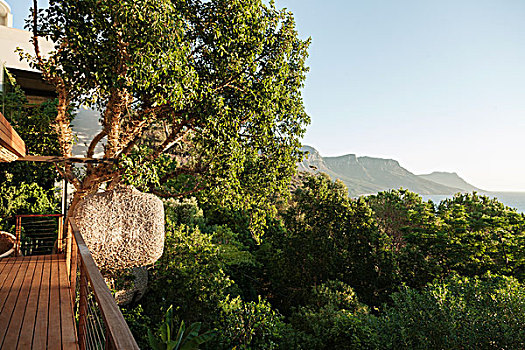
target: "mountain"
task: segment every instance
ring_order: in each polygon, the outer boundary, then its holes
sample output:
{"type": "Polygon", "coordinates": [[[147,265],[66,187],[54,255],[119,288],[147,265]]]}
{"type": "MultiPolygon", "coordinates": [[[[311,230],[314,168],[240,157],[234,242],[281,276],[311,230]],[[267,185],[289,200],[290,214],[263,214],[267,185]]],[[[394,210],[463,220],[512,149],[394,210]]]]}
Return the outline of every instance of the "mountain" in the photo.
{"type": "Polygon", "coordinates": [[[358,157],[354,154],[349,154],[337,157],[322,157],[316,149],[310,146],[305,146],[301,149],[309,153],[302,162],[298,163],[298,171],[321,172],[327,173],[333,179],[339,179],[345,183],[351,196],[375,193],[386,190],[403,188],[421,194],[436,194],[449,195],[458,192],[470,191],[476,188],[457,176],[454,182],[454,176],[436,176],[431,174],[420,176],[416,175],[402,167],[397,160],[368,157],[358,157]],[[427,177],[435,177],[442,180],[442,182],[435,181],[427,177]],[[443,180],[448,178],[448,182],[443,180]]]}
{"type": "Polygon", "coordinates": [[[464,191],[471,192],[475,191],[478,192],[486,192],[468,183],[455,172],[437,172],[437,171],[429,174],[417,175],[420,177],[446,186],[458,188],[464,191]]]}

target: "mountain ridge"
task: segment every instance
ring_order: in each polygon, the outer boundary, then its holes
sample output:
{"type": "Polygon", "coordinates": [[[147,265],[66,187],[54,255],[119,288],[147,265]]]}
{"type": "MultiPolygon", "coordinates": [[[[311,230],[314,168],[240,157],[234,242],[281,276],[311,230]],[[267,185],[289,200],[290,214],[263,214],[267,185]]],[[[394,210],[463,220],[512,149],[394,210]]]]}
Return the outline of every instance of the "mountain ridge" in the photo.
{"type": "Polygon", "coordinates": [[[459,192],[481,191],[480,189],[470,184],[456,174],[437,171],[429,174],[417,175],[402,167],[397,160],[378,158],[366,156],[359,157],[353,154],[331,157],[323,157],[314,147],[305,145],[301,150],[308,152],[303,161],[297,164],[298,171],[314,172],[323,172],[329,175],[333,180],[338,179],[345,183],[351,196],[371,194],[386,190],[403,188],[423,195],[449,195],[459,192]]]}
{"type": "Polygon", "coordinates": [[[422,174],[418,175],[418,176],[437,183],[443,184],[449,186],[457,187],[470,192],[476,191],[477,192],[488,192],[481,189],[470,184],[462,178],[455,172],[435,171],[429,174],[422,174]]]}

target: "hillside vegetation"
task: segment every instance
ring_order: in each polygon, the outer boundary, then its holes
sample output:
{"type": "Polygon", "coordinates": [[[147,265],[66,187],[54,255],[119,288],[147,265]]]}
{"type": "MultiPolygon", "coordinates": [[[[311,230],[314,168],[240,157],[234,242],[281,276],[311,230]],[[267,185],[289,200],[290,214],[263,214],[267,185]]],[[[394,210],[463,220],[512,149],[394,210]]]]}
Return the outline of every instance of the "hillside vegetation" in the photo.
{"type": "MultiPolygon", "coordinates": [[[[85,195],[122,184],[162,196],[165,210],[165,243],[162,257],[148,269],[148,289],[121,310],[142,349],[525,349],[525,216],[489,197],[462,192],[440,203],[426,202],[415,192],[449,194],[466,190],[456,176],[418,176],[401,167],[397,161],[350,155],[324,158],[311,148],[309,158],[298,165],[303,172],[294,177],[296,163],[301,160],[300,142],[310,118],[305,113],[301,93],[307,69],[305,64],[309,41],[299,39],[291,12],[276,9],[274,2],[221,0],[177,2],[165,0],[106,1],[84,0],[50,0],[50,7],[33,20],[36,45],[38,36],[52,39],[59,47],[51,59],[28,57],[57,88],[59,100],[25,111],[23,97],[17,89],[6,94],[6,116],[31,147],[30,152],[72,154],[71,109],[83,103],[103,111],[102,130],[89,144],[86,156],[93,156],[97,145],[104,144],[104,157],[114,159],[116,163],[87,164],[82,170],[67,164],[47,167],[11,164],[0,168],[0,228],[12,231],[13,214],[54,212],[58,209],[54,181],[64,177],[76,186],[73,205],[85,195]],[[27,121],[34,117],[43,124],[35,130],[27,121]]],[[[116,290],[136,283],[130,270],[122,270],[111,274],[116,290]]]]}
{"type": "Polygon", "coordinates": [[[124,311],[136,336],[147,348],[146,329],[156,329],[166,309],[172,305],[177,322],[202,322],[204,330],[216,330],[215,336],[201,346],[210,349],[388,349],[498,348],[515,349],[525,347],[525,295],[523,288],[525,253],[525,217],[495,200],[475,194],[459,194],[438,204],[423,201],[419,195],[405,190],[388,191],[352,200],[341,181],[332,182],[327,175],[302,174],[299,186],[288,203],[277,199],[279,210],[277,218],[269,219],[260,246],[252,239],[246,213],[206,203],[206,196],[192,199],[166,201],[167,237],[164,256],[150,271],[151,283],[146,295],[124,311]]]}

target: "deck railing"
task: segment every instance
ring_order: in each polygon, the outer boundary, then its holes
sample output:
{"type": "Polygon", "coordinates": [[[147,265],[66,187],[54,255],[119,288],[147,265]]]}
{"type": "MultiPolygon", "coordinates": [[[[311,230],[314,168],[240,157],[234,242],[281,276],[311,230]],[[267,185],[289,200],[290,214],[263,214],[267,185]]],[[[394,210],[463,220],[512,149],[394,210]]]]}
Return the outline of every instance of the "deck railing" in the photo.
{"type": "Polygon", "coordinates": [[[15,215],[16,221],[15,230],[16,234],[15,255],[36,255],[56,253],[62,253],[64,240],[63,237],[63,214],[23,214],[21,215],[15,215]],[[25,238],[22,241],[22,232],[25,238]]]}
{"type": "Polygon", "coordinates": [[[69,277],[73,304],[79,317],[78,326],[78,337],[80,350],[89,349],[100,349],[133,350],[139,348],[104,279],[96,265],[91,254],[82,237],[73,219],[69,218],[67,222],[66,249],[66,263],[69,277]]]}

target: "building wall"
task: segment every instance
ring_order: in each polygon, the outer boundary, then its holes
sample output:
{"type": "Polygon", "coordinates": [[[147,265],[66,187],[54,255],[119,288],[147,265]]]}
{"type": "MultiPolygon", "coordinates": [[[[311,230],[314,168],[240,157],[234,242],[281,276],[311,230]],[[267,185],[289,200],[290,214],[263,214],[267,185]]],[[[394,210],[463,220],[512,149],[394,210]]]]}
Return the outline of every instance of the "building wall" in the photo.
{"type": "MultiPolygon", "coordinates": [[[[0,0],[0,91],[2,91],[4,83],[4,67],[29,71],[36,72],[38,71],[30,67],[29,63],[25,60],[21,61],[16,49],[21,48],[26,52],[33,54],[35,49],[31,43],[32,33],[28,31],[15,28],[12,28],[12,16],[8,5],[2,0],[0,0]],[[7,18],[10,18],[10,23],[7,18]]],[[[101,130],[101,126],[99,122],[100,113],[92,110],[86,110],[81,108],[77,111],[77,115],[73,123],[73,131],[78,139],[78,143],[74,145],[73,153],[77,156],[84,156],[87,149],[86,144],[101,130]]],[[[41,38],[39,42],[41,51],[44,55],[54,49],[54,44],[41,38]]],[[[96,150],[97,156],[100,156],[103,149],[101,145],[96,150]]]]}
{"type": "MultiPolygon", "coordinates": [[[[0,65],[3,67],[13,68],[32,71],[37,71],[30,67],[29,63],[25,60],[21,61],[19,53],[15,51],[20,48],[29,53],[33,53],[34,51],[33,47],[30,41],[33,33],[27,31],[0,25],[0,65]]],[[[39,41],[41,50],[44,54],[52,50],[54,46],[52,42],[41,39],[39,41]]],[[[0,73],[0,84],[3,85],[4,79],[3,68],[0,73]]]]}
{"type": "Polygon", "coordinates": [[[10,27],[12,27],[13,23],[13,16],[12,16],[10,7],[4,0],[0,0],[0,25],[10,27]]]}

